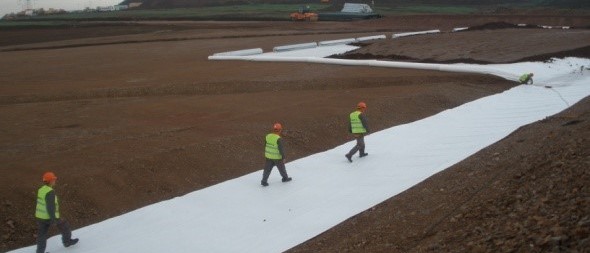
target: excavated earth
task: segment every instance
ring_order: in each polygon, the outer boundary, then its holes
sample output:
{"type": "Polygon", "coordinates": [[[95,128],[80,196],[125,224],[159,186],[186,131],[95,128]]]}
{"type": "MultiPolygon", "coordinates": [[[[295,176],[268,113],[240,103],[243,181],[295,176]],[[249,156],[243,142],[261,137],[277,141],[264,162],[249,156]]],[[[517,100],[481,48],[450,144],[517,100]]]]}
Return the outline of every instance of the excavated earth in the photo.
{"type": "MultiPolygon", "coordinates": [[[[1,252],[34,244],[36,229],[33,216],[36,194],[43,171],[52,170],[59,177],[56,189],[61,201],[62,217],[78,228],[261,169],[263,137],[276,120],[284,124],[288,160],[293,160],[334,147],[352,139],[346,132],[346,116],[358,101],[366,101],[370,125],[376,131],[414,121],[479,98],[501,92],[518,84],[492,76],[419,70],[341,66],[300,63],[274,63],[231,61],[208,61],[207,56],[220,52],[259,47],[267,51],[280,45],[441,28],[442,34],[417,36],[363,43],[358,50],[336,57],[404,60],[422,62],[460,62],[505,63],[526,59],[547,60],[551,57],[575,56],[588,58],[590,39],[589,16],[520,15],[454,16],[395,16],[370,21],[302,23],[278,22],[114,22],[82,23],[74,27],[0,30],[0,171],[1,252]],[[514,28],[473,30],[451,33],[453,27],[500,26],[498,22],[566,26],[573,29],[514,28]]],[[[398,195],[350,219],[294,248],[289,252],[588,252],[590,232],[589,148],[590,124],[590,102],[588,98],[561,113],[521,128],[506,138],[398,195]]],[[[287,168],[290,174],[297,184],[297,172],[287,168]]],[[[271,185],[278,180],[276,171],[271,176],[271,185]]],[[[252,187],[260,187],[258,181],[252,181],[252,187]]]]}

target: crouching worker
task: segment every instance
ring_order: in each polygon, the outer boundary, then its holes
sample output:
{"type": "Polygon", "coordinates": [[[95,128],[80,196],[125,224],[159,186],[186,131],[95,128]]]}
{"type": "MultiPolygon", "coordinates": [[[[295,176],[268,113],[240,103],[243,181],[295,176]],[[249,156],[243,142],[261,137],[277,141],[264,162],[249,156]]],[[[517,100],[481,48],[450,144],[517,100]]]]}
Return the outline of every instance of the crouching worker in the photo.
{"type": "Polygon", "coordinates": [[[39,228],[37,238],[37,253],[45,253],[48,231],[52,224],[56,224],[62,235],[62,242],[65,247],[72,246],[78,242],[78,238],[72,239],[71,236],[71,231],[67,222],[61,219],[60,220],[59,204],[58,199],[53,189],[57,179],[54,173],[50,172],[46,172],[43,176],[44,185],[38,190],[37,199],[36,211],[35,215],[37,219],[38,227],[39,228]]]}
{"type": "Polygon", "coordinates": [[[519,78],[520,84],[533,84],[533,80],[532,78],[534,74],[532,73],[525,73],[519,78]]]}

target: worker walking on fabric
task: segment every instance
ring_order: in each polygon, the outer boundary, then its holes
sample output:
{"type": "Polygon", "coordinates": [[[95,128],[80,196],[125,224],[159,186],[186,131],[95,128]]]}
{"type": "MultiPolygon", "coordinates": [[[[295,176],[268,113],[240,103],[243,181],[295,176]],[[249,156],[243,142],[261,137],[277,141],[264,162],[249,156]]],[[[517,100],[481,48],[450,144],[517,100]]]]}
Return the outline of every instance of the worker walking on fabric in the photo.
{"type": "Polygon", "coordinates": [[[358,151],[360,151],[360,158],[369,155],[365,151],[365,147],[364,136],[370,132],[368,126],[366,117],[364,113],[367,107],[364,102],[359,102],[356,110],[349,115],[350,124],[349,125],[349,132],[353,134],[356,140],[356,145],[350,150],[348,154],[345,155],[349,162],[352,162],[352,156],[358,151]]]}
{"type": "Polygon", "coordinates": [[[266,160],[263,172],[263,177],[261,183],[262,186],[268,186],[268,179],[273,168],[275,166],[278,168],[279,172],[282,177],[282,182],[288,182],[292,180],[287,174],[284,162],[285,157],[284,155],[284,151],[280,135],[282,131],[282,125],[279,123],[274,123],[272,132],[266,135],[265,140],[265,156],[266,160]]]}
{"type": "Polygon", "coordinates": [[[519,79],[520,83],[523,84],[533,84],[533,80],[532,78],[534,74],[532,73],[524,73],[519,79]]]}
{"type": "Polygon", "coordinates": [[[53,172],[46,172],[42,177],[44,184],[38,191],[35,217],[36,217],[38,225],[37,246],[37,253],[45,253],[48,231],[51,225],[55,223],[60,231],[62,236],[62,242],[65,247],[68,247],[76,244],[79,239],[71,239],[71,231],[67,222],[61,219],[60,218],[59,202],[53,188],[56,183],[57,178],[53,172]]]}

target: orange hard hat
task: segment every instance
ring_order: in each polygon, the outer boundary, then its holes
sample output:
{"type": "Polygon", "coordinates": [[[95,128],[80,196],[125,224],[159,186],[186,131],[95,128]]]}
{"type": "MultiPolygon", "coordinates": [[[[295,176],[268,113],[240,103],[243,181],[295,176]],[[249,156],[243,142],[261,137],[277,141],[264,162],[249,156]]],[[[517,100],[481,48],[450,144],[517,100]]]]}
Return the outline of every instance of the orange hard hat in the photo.
{"type": "Polygon", "coordinates": [[[273,131],[277,132],[282,131],[282,125],[279,123],[275,123],[273,126],[273,131]]]}
{"type": "Polygon", "coordinates": [[[43,174],[43,182],[47,182],[48,183],[53,181],[57,179],[57,178],[53,172],[47,172],[43,174]]]}
{"type": "Polygon", "coordinates": [[[366,105],[364,102],[359,102],[357,105],[357,109],[366,109],[367,106],[366,105]]]}

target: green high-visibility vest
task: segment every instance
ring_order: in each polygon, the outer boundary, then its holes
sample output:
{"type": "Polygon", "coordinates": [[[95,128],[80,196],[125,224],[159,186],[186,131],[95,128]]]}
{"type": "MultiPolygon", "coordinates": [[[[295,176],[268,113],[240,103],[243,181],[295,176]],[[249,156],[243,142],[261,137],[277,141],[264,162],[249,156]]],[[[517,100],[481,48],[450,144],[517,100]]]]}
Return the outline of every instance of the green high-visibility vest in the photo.
{"type": "Polygon", "coordinates": [[[527,82],[529,78],[529,74],[523,74],[519,79],[520,82],[522,83],[527,82]]]}
{"type": "Polygon", "coordinates": [[[356,134],[361,133],[366,133],[367,131],[363,125],[361,120],[359,116],[362,113],[359,111],[355,111],[350,114],[350,121],[352,133],[356,134]]]}
{"type": "Polygon", "coordinates": [[[265,157],[269,159],[278,160],[282,159],[282,155],[280,153],[278,145],[278,141],[281,137],[278,135],[274,133],[270,133],[266,135],[266,136],[265,157]]]}
{"type": "MultiPolygon", "coordinates": [[[[36,218],[43,219],[47,220],[51,218],[48,213],[45,199],[47,194],[51,191],[53,191],[53,190],[50,186],[46,185],[43,185],[38,191],[37,200],[36,211],[36,215],[35,213],[36,218]]],[[[56,195],[55,197],[55,218],[60,218],[59,209],[58,199],[56,195]]]]}

